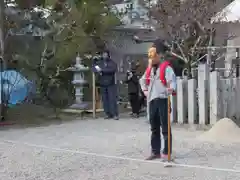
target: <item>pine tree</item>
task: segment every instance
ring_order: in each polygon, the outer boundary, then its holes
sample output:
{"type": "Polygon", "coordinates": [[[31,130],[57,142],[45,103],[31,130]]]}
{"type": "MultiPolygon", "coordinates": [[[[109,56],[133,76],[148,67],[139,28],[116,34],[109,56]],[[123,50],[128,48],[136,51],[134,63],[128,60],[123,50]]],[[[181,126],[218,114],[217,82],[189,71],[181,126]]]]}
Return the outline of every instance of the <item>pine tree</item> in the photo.
{"type": "Polygon", "coordinates": [[[19,70],[31,77],[35,77],[41,96],[47,100],[55,107],[62,107],[67,104],[69,92],[67,91],[71,85],[71,75],[63,71],[72,64],[72,60],[76,57],[76,53],[83,55],[86,53],[94,53],[99,48],[103,46],[96,46],[96,42],[103,43],[105,34],[114,26],[118,23],[118,19],[112,14],[106,1],[102,1],[88,0],[89,1],[77,0],[73,1],[67,0],[22,0],[10,1],[5,1],[4,27],[4,35],[2,39],[4,39],[4,59],[8,67],[14,68],[19,70]],[[52,94],[61,94],[57,98],[52,94]]]}

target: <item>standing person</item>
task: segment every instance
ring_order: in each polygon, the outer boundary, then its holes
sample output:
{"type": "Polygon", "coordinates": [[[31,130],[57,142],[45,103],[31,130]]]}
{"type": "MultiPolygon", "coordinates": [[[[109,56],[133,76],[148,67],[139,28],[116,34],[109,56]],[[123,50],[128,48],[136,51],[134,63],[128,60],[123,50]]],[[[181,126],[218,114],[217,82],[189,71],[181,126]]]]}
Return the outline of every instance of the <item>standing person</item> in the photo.
{"type": "Polygon", "coordinates": [[[100,93],[102,97],[104,111],[106,115],[105,119],[115,118],[113,119],[118,120],[118,115],[117,96],[117,88],[115,76],[117,71],[117,66],[116,64],[110,57],[109,51],[105,50],[107,51],[103,51],[101,59],[98,62],[93,65],[93,71],[99,73],[99,79],[100,93]]]}
{"type": "Polygon", "coordinates": [[[164,53],[168,50],[162,41],[158,39],[154,42],[152,47],[149,50],[148,54],[149,58],[149,62],[148,67],[145,72],[143,76],[140,80],[140,84],[142,89],[144,93],[147,98],[148,108],[148,117],[150,122],[151,128],[151,155],[146,160],[152,160],[158,158],[167,158],[168,150],[168,139],[169,137],[171,142],[170,147],[171,147],[170,151],[172,151],[172,133],[168,138],[168,96],[174,93],[176,89],[176,78],[175,74],[168,61],[161,61],[164,57],[164,53]],[[162,154],[161,153],[161,133],[160,126],[161,126],[164,143],[162,154]]]}
{"type": "Polygon", "coordinates": [[[140,112],[144,110],[142,109],[146,107],[146,98],[141,88],[140,87],[139,98],[139,103],[140,109],[139,107],[140,111],[139,109],[140,113],[142,113],[140,112]]]}
{"type": "Polygon", "coordinates": [[[136,74],[136,67],[134,63],[132,63],[131,66],[131,71],[128,71],[126,77],[125,83],[127,83],[128,87],[128,94],[129,100],[132,110],[132,115],[134,118],[138,118],[139,116],[140,107],[139,94],[140,87],[139,86],[139,82],[138,78],[136,74]]]}

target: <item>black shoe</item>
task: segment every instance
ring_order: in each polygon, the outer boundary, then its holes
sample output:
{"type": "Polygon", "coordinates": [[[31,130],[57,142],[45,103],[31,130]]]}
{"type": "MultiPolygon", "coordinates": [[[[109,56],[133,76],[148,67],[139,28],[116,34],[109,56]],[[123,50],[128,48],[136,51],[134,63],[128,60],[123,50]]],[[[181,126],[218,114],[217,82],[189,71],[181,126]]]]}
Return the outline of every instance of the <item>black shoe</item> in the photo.
{"type": "Polygon", "coordinates": [[[136,113],[135,113],[131,116],[134,118],[139,118],[139,115],[136,113]]]}
{"type": "Polygon", "coordinates": [[[151,160],[160,159],[161,158],[161,154],[156,154],[158,155],[155,154],[150,155],[147,159],[146,157],[146,160],[151,160]]]}

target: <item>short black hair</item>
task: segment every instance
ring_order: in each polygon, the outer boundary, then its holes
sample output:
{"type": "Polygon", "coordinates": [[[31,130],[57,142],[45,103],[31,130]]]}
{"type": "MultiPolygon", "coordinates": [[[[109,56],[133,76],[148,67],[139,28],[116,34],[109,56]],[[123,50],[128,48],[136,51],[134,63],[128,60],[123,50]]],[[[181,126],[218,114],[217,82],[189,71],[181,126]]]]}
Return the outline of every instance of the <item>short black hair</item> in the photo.
{"type": "Polygon", "coordinates": [[[152,47],[155,47],[156,48],[156,52],[159,54],[160,53],[165,53],[168,49],[167,44],[166,46],[164,40],[160,39],[156,39],[153,43],[152,47]]]}

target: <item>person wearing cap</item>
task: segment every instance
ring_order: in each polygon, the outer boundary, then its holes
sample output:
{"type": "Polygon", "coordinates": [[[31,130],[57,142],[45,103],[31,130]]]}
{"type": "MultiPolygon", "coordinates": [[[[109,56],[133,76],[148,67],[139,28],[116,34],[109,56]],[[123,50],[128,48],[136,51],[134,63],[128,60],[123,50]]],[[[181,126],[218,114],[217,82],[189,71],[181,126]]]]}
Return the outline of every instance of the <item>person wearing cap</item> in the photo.
{"type": "Polygon", "coordinates": [[[140,80],[140,85],[147,99],[148,109],[148,119],[150,123],[151,129],[151,155],[146,160],[151,160],[159,158],[167,159],[168,149],[168,138],[170,138],[171,145],[169,146],[171,147],[170,151],[172,151],[172,135],[168,136],[168,96],[173,94],[176,89],[176,77],[174,72],[169,62],[164,60],[164,55],[168,48],[165,46],[163,41],[158,39],[154,42],[152,47],[149,49],[148,54],[149,59],[148,66],[144,74],[140,80]],[[164,145],[162,153],[161,152],[161,129],[162,131],[164,145]]]}
{"type": "Polygon", "coordinates": [[[131,70],[127,72],[127,73],[126,77],[125,82],[128,86],[128,94],[129,100],[132,110],[132,117],[137,118],[139,117],[140,106],[139,95],[140,89],[139,84],[139,80],[137,74],[136,75],[137,65],[135,63],[131,63],[131,70]]]}
{"type": "Polygon", "coordinates": [[[109,51],[105,50],[102,54],[100,61],[99,61],[93,65],[93,71],[99,74],[99,81],[100,91],[102,98],[103,105],[104,111],[106,115],[105,119],[108,119],[113,118],[118,121],[118,114],[117,95],[117,88],[115,76],[117,71],[117,65],[110,57],[109,51]]]}

